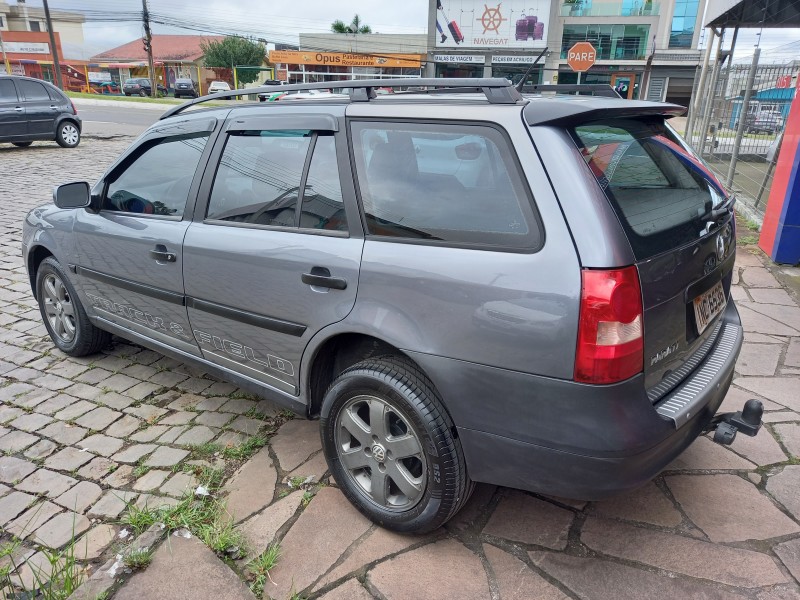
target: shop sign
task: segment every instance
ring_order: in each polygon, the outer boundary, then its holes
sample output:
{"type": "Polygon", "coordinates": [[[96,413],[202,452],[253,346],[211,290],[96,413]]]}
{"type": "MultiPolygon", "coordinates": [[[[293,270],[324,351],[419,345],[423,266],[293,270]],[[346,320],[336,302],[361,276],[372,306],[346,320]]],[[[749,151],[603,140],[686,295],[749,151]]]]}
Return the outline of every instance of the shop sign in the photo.
{"type": "Polygon", "coordinates": [[[494,55],[492,58],[492,64],[532,64],[536,60],[537,56],[506,55],[494,55]]]}
{"type": "Polygon", "coordinates": [[[434,54],[434,62],[441,63],[477,64],[484,64],[485,60],[483,55],[448,54],[434,54]]]}
{"type": "Polygon", "coordinates": [[[378,55],[372,54],[300,51],[274,50],[269,52],[269,62],[273,64],[296,64],[325,65],[343,67],[384,67],[388,68],[405,67],[419,68],[421,64],[421,57],[416,54],[382,54],[378,55]]]}
{"type": "Polygon", "coordinates": [[[6,52],[10,53],[29,54],[40,54],[49,55],[50,53],[49,44],[42,42],[28,42],[8,41],[4,43],[6,52]]]}
{"type": "Polygon", "coordinates": [[[435,4],[431,2],[431,10],[435,12],[437,32],[436,39],[436,48],[483,48],[492,49],[515,48],[546,48],[548,22],[550,18],[551,0],[505,0],[501,2],[481,0],[438,0],[435,4]]]}
{"type": "Polygon", "coordinates": [[[105,71],[101,72],[93,71],[89,71],[88,74],[89,81],[98,83],[103,82],[111,81],[111,76],[109,72],[105,71]]]}

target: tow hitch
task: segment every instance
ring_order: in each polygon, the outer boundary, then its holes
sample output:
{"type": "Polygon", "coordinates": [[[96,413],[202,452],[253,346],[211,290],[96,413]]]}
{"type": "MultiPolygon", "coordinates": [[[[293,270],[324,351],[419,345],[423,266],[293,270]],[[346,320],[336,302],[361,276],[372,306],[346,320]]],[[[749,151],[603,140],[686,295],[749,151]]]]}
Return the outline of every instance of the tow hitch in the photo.
{"type": "Polygon", "coordinates": [[[762,424],[763,405],[759,400],[750,399],[745,404],[742,410],[735,413],[721,413],[714,416],[706,431],[714,431],[714,442],[724,445],[730,445],[735,440],[736,434],[740,431],[746,435],[753,437],[757,434],[762,424]]]}

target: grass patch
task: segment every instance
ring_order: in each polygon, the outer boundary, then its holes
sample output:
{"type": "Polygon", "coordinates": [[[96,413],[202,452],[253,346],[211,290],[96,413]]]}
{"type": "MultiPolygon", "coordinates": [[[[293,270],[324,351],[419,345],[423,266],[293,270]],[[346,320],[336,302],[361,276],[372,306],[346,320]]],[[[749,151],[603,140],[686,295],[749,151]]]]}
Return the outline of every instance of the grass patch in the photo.
{"type": "Polygon", "coordinates": [[[133,530],[135,536],[137,536],[154,524],[159,522],[159,511],[154,509],[150,509],[146,506],[143,508],[139,508],[132,504],[129,504],[120,521],[121,524],[128,526],[133,530]]]}
{"type": "Polygon", "coordinates": [[[126,555],[123,560],[125,566],[131,569],[136,570],[144,569],[151,563],[153,555],[153,551],[151,550],[138,549],[131,552],[126,555]]]}
{"type": "Polygon", "coordinates": [[[18,571],[23,567],[23,563],[17,563],[13,556],[19,545],[19,541],[10,542],[0,546],[0,559],[7,558],[7,564],[0,568],[0,594],[9,598],[33,598],[45,600],[66,600],[82,584],[85,576],[84,569],[76,562],[74,549],[75,541],[74,534],[71,542],[63,550],[52,550],[42,547],[40,551],[46,562],[41,566],[30,564],[33,581],[30,589],[25,586],[19,577],[13,576],[11,572],[18,571]],[[14,590],[14,585],[22,589],[21,592],[14,590]]]}
{"type": "Polygon", "coordinates": [[[191,459],[204,459],[213,456],[217,453],[222,451],[224,449],[220,445],[208,442],[208,443],[193,445],[187,445],[186,448],[191,451],[191,459]]]}
{"type": "Polygon", "coordinates": [[[250,590],[259,598],[263,598],[264,586],[268,580],[274,584],[270,576],[270,572],[277,564],[280,557],[280,545],[276,543],[270,545],[267,550],[250,562],[247,567],[254,578],[250,585],[250,590]]]}
{"type": "Polygon", "coordinates": [[[151,469],[151,467],[145,465],[141,461],[132,471],[132,476],[138,478],[143,476],[148,473],[151,469]]]}
{"type": "Polygon", "coordinates": [[[742,246],[747,245],[757,245],[759,238],[756,236],[748,235],[746,236],[742,236],[737,239],[737,244],[742,246]]]}
{"type": "Polygon", "coordinates": [[[224,459],[233,460],[244,460],[249,458],[265,445],[267,444],[267,439],[259,434],[251,437],[242,444],[238,446],[232,446],[223,448],[221,454],[224,459]]]}
{"type": "Polygon", "coordinates": [[[751,231],[759,231],[760,227],[758,223],[755,221],[750,219],[746,219],[745,224],[747,228],[751,231]]]}

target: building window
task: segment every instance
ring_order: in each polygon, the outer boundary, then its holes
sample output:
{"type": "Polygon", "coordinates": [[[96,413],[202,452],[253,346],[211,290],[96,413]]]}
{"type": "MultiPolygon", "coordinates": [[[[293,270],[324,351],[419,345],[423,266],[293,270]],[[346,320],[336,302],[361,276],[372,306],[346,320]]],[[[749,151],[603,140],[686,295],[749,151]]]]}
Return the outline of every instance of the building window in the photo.
{"type": "Polygon", "coordinates": [[[566,60],[568,50],[578,41],[589,41],[596,48],[598,60],[644,60],[647,49],[647,44],[649,32],[649,25],[628,25],[571,24],[564,25],[562,39],[561,58],[566,60]]]}
{"type": "Polygon", "coordinates": [[[2,16],[0,16],[0,27],[4,27],[4,21],[2,16]]]}
{"type": "Polygon", "coordinates": [[[698,12],[699,0],[676,0],[671,28],[669,48],[691,48],[694,34],[694,30],[698,12]]]}
{"type": "Polygon", "coordinates": [[[30,31],[35,32],[40,32],[41,30],[40,23],[37,21],[29,21],[30,29],[30,31]]]}

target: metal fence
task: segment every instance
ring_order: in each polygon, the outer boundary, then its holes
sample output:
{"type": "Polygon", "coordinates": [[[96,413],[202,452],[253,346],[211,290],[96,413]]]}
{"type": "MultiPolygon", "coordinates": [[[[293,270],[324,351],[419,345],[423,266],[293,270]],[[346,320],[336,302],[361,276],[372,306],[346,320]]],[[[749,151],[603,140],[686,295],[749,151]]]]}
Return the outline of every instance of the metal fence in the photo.
{"type": "Polygon", "coordinates": [[[713,64],[709,67],[702,90],[699,77],[696,80],[691,110],[686,127],[686,139],[706,161],[728,188],[736,194],[740,202],[762,215],[768,198],[774,167],[780,148],[782,134],[796,89],[798,66],[796,61],[784,64],[759,64],[760,53],[756,49],[750,64],[735,64],[719,67],[713,64]]]}

